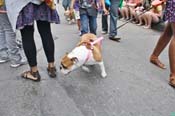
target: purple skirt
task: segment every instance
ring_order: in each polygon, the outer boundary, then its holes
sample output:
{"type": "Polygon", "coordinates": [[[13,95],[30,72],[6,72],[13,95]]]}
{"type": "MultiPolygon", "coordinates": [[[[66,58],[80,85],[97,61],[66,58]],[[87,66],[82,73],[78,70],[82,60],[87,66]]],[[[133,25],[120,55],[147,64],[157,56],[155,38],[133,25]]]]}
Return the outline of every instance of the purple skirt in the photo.
{"type": "Polygon", "coordinates": [[[166,7],[164,13],[164,17],[163,17],[165,21],[171,22],[175,22],[175,0],[167,0],[166,5],[166,7]]]}
{"type": "Polygon", "coordinates": [[[32,25],[34,24],[34,20],[49,21],[47,22],[59,24],[60,23],[60,19],[58,14],[56,10],[53,10],[48,7],[45,3],[40,4],[42,5],[38,5],[31,3],[30,3],[24,7],[21,11],[18,17],[17,22],[16,28],[19,29],[25,28],[23,27],[27,25],[32,25]]]}

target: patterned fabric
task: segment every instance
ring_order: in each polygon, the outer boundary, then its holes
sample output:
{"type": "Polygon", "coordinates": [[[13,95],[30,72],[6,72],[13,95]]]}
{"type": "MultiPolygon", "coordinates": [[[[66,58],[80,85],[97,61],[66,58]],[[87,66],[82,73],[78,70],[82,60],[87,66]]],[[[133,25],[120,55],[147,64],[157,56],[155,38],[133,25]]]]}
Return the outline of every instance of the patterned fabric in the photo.
{"type": "Polygon", "coordinates": [[[166,5],[166,6],[164,14],[164,20],[170,22],[175,22],[175,0],[167,0],[166,5]]]}
{"type": "Polygon", "coordinates": [[[51,23],[56,23],[56,24],[60,23],[59,15],[58,15],[56,10],[52,10],[44,3],[40,4],[42,5],[38,5],[31,3],[30,3],[24,7],[20,13],[18,17],[16,27],[17,29],[21,29],[26,25],[33,25],[34,21],[34,20],[38,20],[47,21],[51,23]]]}

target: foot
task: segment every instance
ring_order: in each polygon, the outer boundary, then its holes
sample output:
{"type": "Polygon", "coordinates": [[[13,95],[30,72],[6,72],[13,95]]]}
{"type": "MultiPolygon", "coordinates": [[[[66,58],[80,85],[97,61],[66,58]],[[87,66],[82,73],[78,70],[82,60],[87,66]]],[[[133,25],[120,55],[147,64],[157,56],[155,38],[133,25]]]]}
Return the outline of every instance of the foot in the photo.
{"type": "Polygon", "coordinates": [[[141,23],[136,24],[139,26],[144,25],[141,23]]]}
{"type": "Polygon", "coordinates": [[[170,76],[169,85],[173,87],[174,89],[175,87],[175,74],[170,74],[170,76]]]}
{"type": "Polygon", "coordinates": [[[24,57],[20,57],[22,58],[18,61],[11,61],[10,67],[15,68],[16,68],[23,65],[27,64],[27,59],[24,57]]]}
{"type": "Polygon", "coordinates": [[[27,71],[21,74],[21,76],[22,78],[31,80],[36,82],[40,81],[40,77],[41,79],[39,72],[37,71],[38,72],[27,71]]]}
{"type": "Polygon", "coordinates": [[[7,58],[0,58],[0,63],[4,63],[9,61],[9,59],[7,58]]]}
{"type": "Polygon", "coordinates": [[[47,70],[48,74],[51,78],[55,78],[57,76],[56,73],[56,67],[48,67],[47,70]]]}
{"type": "Polygon", "coordinates": [[[109,37],[109,39],[115,41],[119,42],[121,38],[122,37],[120,37],[116,35],[117,36],[113,36],[109,37]]]}
{"type": "Polygon", "coordinates": [[[151,55],[150,60],[151,63],[157,66],[162,69],[166,69],[165,65],[159,60],[157,56],[151,55]]]}
{"type": "Polygon", "coordinates": [[[143,26],[143,28],[147,29],[151,29],[151,26],[143,26]]]}

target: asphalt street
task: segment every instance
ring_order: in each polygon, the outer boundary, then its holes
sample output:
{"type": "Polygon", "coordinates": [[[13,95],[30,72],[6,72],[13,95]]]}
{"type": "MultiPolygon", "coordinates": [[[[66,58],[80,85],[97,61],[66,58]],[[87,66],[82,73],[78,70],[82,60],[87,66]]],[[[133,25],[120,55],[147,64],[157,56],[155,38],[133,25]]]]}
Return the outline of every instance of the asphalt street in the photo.
{"type": "MultiPolygon", "coordinates": [[[[38,54],[38,65],[41,76],[42,77],[41,82],[33,82],[29,80],[22,79],[20,76],[21,73],[29,69],[28,65],[25,65],[18,68],[10,68],[10,63],[0,64],[0,116],[175,116],[175,89],[174,89],[168,85],[169,77],[168,49],[166,48],[162,53],[160,57],[161,61],[168,67],[165,71],[149,63],[149,57],[159,37],[161,32],[150,29],[145,29],[141,26],[136,26],[135,24],[129,23],[118,30],[118,33],[122,38],[121,42],[117,42],[109,40],[107,35],[101,35],[101,16],[99,15],[97,19],[98,21],[98,28],[97,35],[98,37],[102,36],[105,38],[102,43],[103,59],[108,76],[104,79],[100,77],[100,71],[98,66],[90,66],[90,74],[79,69],[65,76],[59,71],[59,66],[61,58],[66,52],[70,52],[76,45],[80,39],[76,24],[69,25],[65,20],[62,7],[60,3],[58,10],[61,20],[61,24],[57,25],[53,23],[52,28],[53,35],[55,42],[55,54],[56,64],[58,71],[57,78],[54,79],[49,77],[46,70],[47,66],[47,62],[43,50],[39,34],[36,28],[35,38],[38,54]]],[[[118,21],[118,26],[124,23],[123,21],[118,21]]],[[[17,37],[20,38],[19,32],[17,37]]]]}

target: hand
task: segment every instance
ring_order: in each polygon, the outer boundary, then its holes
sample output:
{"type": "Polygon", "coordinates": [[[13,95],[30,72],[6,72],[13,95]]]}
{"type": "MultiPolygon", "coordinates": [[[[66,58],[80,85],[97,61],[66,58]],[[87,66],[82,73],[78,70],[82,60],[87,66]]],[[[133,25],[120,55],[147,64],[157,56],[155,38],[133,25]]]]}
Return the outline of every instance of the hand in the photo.
{"type": "Polygon", "coordinates": [[[72,15],[74,11],[73,8],[70,8],[70,15],[72,15]]]}
{"type": "Polygon", "coordinates": [[[105,8],[103,8],[104,15],[108,15],[109,13],[109,11],[105,8]]]}

